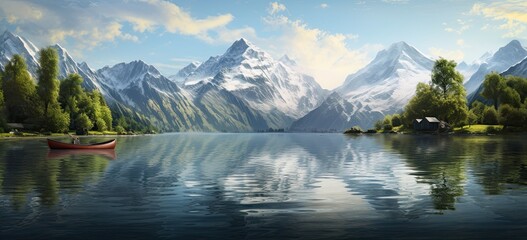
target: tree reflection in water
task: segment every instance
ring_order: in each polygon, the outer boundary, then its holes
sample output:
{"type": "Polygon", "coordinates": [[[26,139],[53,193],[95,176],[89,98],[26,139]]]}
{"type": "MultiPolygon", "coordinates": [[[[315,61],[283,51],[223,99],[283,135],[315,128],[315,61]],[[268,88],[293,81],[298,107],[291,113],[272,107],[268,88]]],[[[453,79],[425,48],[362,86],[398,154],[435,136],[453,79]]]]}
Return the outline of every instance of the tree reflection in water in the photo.
{"type": "Polygon", "coordinates": [[[49,150],[45,148],[37,148],[29,150],[31,145],[27,146],[23,145],[22,147],[4,147],[0,146],[0,183],[2,195],[9,196],[10,205],[16,210],[22,211],[29,203],[50,207],[59,203],[60,199],[60,192],[69,193],[76,193],[82,188],[84,184],[96,182],[100,178],[102,173],[108,165],[110,159],[115,159],[114,149],[109,152],[63,151],[57,150],[49,150]]]}
{"type": "Polygon", "coordinates": [[[435,209],[440,210],[455,210],[456,198],[464,194],[464,186],[469,172],[474,175],[486,194],[501,194],[506,188],[506,184],[518,184],[525,185],[527,181],[527,160],[522,152],[527,146],[520,136],[431,136],[427,135],[421,136],[385,136],[381,138],[384,146],[402,154],[409,166],[419,172],[418,181],[430,184],[430,193],[435,209]]]}

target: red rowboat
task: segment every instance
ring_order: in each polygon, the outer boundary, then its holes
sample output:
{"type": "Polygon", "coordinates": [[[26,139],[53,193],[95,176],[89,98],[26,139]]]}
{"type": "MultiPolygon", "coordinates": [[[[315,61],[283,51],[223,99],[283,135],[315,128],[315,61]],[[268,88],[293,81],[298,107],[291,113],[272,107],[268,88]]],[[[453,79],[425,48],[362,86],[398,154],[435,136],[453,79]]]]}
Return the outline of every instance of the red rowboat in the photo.
{"type": "Polygon", "coordinates": [[[116,145],[116,139],[114,139],[107,141],[99,143],[91,144],[78,144],[66,143],[49,139],[47,139],[47,142],[50,149],[114,149],[116,145]]]}

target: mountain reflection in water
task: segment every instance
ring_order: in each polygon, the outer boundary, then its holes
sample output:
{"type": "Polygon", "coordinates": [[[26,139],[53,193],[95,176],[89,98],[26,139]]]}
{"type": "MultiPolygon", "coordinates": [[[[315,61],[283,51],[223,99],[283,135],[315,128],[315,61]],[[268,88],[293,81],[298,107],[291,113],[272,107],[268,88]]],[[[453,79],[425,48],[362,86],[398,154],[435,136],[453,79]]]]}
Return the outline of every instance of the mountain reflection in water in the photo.
{"type": "Polygon", "coordinates": [[[526,189],[527,143],[521,136],[468,136],[414,136],[394,135],[346,136],[339,134],[168,134],[120,138],[115,154],[88,153],[54,154],[42,142],[34,140],[0,142],[0,215],[0,235],[12,238],[25,238],[38,232],[40,237],[66,238],[74,236],[86,238],[195,238],[234,239],[301,238],[305,239],[394,238],[491,238],[524,234],[526,222],[523,204],[527,199],[526,189]]]}

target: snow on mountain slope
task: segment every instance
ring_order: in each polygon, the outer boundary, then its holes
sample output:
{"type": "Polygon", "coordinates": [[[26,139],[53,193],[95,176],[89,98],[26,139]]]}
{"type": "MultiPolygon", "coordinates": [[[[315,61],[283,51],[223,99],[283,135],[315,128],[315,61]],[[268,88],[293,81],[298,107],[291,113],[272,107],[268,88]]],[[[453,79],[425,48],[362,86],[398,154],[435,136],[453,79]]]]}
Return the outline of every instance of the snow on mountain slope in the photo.
{"type": "Polygon", "coordinates": [[[267,114],[273,114],[282,115],[283,121],[279,120],[276,124],[283,128],[288,126],[292,120],[301,117],[320,104],[325,94],[323,90],[313,78],[295,71],[285,64],[275,60],[267,53],[261,50],[243,38],[234,43],[223,55],[210,58],[198,67],[193,74],[189,75],[185,81],[184,86],[189,89],[198,90],[200,86],[210,83],[228,91],[246,102],[252,108],[267,114]]]}
{"type": "Polygon", "coordinates": [[[106,95],[107,89],[103,86],[101,86],[99,76],[85,63],[80,64],[76,62],[66,50],[58,44],[51,46],[53,48],[57,51],[59,63],[59,79],[64,79],[70,74],[75,73],[79,74],[84,80],[82,84],[85,89],[92,90],[97,89],[104,95],[106,95]]]}
{"type": "Polygon", "coordinates": [[[217,89],[215,85],[209,84],[202,85],[198,91],[189,91],[180,87],[175,83],[161,75],[156,68],[141,61],[136,61],[128,63],[121,63],[111,67],[106,67],[98,71],[110,88],[115,90],[112,93],[116,99],[124,102],[135,110],[150,118],[150,121],[163,130],[168,131],[216,131],[243,132],[267,129],[268,127],[262,115],[251,109],[243,101],[224,89],[217,89]]]}
{"type": "Polygon", "coordinates": [[[34,79],[36,79],[36,72],[39,66],[38,61],[37,55],[39,50],[35,45],[28,40],[20,36],[14,34],[9,31],[5,31],[0,37],[0,66],[3,70],[8,61],[10,61],[13,55],[18,54],[22,56],[26,61],[27,66],[28,70],[34,79]]]}
{"type": "Polygon", "coordinates": [[[520,42],[516,40],[513,40],[506,45],[507,46],[502,47],[494,54],[489,58],[483,62],[479,68],[470,78],[464,85],[466,90],[469,95],[475,91],[481,84],[484,81],[485,75],[493,71],[502,72],[524,59],[527,55],[527,50],[522,46],[520,42]]]}
{"type": "Polygon", "coordinates": [[[431,70],[434,62],[416,49],[404,42],[400,42],[391,45],[389,48],[378,53],[374,60],[364,68],[360,70],[356,73],[348,76],[344,84],[335,90],[345,99],[355,106],[354,111],[352,114],[359,118],[358,125],[365,129],[373,126],[374,121],[386,114],[392,114],[402,110],[406,104],[414,94],[416,85],[420,82],[429,82],[431,70]]]}
{"type": "Polygon", "coordinates": [[[177,74],[168,77],[168,79],[169,79],[177,83],[183,83],[188,76],[192,75],[201,64],[200,62],[195,61],[186,66],[180,70],[179,70],[177,74]]]}
{"type": "Polygon", "coordinates": [[[372,62],[357,72],[348,76],[343,84],[334,90],[333,94],[329,97],[316,109],[292,124],[292,129],[298,131],[342,131],[357,125],[364,129],[372,128],[375,121],[380,119],[387,114],[391,114],[401,111],[406,104],[414,94],[416,86],[419,82],[430,82],[430,74],[434,62],[416,49],[404,42],[398,42],[379,52],[372,62]]]}
{"type": "MultiPolygon", "coordinates": [[[[39,49],[30,41],[20,36],[18,36],[6,30],[0,37],[0,66],[2,67],[11,59],[14,54],[19,54],[25,59],[29,72],[36,82],[37,80],[37,70],[39,66],[38,59],[38,55],[39,49]]],[[[56,43],[55,45],[51,46],[57,51],[59,63],[59,79],[63,79],[68,75],[72,73],[78,73],[84,78],[83,86],[90,90],[98,88],[101,89],[98,83],[97,77],[85,62],[82,67],[72,59],[66,50],[56,43]]]]}

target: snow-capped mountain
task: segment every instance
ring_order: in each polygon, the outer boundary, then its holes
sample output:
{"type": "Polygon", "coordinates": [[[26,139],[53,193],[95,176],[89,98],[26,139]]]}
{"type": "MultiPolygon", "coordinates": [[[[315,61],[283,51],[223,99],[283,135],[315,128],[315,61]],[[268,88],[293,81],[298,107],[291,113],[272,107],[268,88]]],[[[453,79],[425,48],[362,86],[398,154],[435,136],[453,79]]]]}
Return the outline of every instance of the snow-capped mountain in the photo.
{"type": "Polygon", "coordinates": [[[475,91],[481,84],[484,81],[485,75],[493,71],[498,72],[502,72],[506,70],[510,67],[516,64],[522,60],[527,56],[527,50],[522,46],[520,42],[516,40],[513,40],[505,46],[500,48],[497,52],[487,59],[482,61],[482,63],[478,69],[470,78],[464,85],[466,90],[469,95],[475,91]]]}
{"type": "Polygon", "coordinates": [[[185,81],[184,86],[199,94],[201,87],[210,83],[219,90],[225,90],[247,103],[249,107],[262,113],[265,117],[270,126],[280,128],[288,127],[293,120],[303,116],[322,102],[325,92],[312,77],[296,72],[284,63],[275,60],[267,53],[261,50],[243,38],[234,43],[223,55],[210,58],[199,66],[185,81]]]}
{"type": "Polygon", "coordinates": [[[106,93],[107,89],[100,85],[100,77],[89,67],[87,63],[84,62],[80,64],[75,61],[66,50],[58,44],[56,44],[50,47],[54,48],[57,51],[59,63],[59,79],[64,79],[70,74],[75,73],[79,74],[84,80],[82,86],[86,89],[91,90],[98,89],[103,95],[107,95],[106,93]]]}
{"type": "Polygon", "coordinates": [[[268,128],[261,115],[256,114],[238,99],[227,92],[215,92],[209,93],[204,85],[198,98],[193,93],[179,87],[176,83],[161,75],[156,68],[139,60],[128,63],[122,63],[100,69],[98,73],[108,87],[114,91],[109,92],[114,99],[148,117],[150,121],[160,129],[166,131],[228,131],[232,132],[243,131],[252,131],[268,128]]]}
{"type": "Polygon", "coordinates": [[[129,63],[120,63],[110,67],[105,67],[97,71],[106,86],[113,90],[109,93],[113,98],[136,111],[148,117],[150,121],[162,130],[174,130],[181,131],[202,130],[199,125],[195,125],[188,119],[194,119],[199,110],[193,105],[190,96],[173,82],[161,75],[156,68],[141,61],[134,61],[129,63]]]}
{"type": "MultiPolygon", "coordinates": [[[[376,120],[382,119],[385,114],[392,114],[401,111],[406,104],[414,94],[417,83],[430,81],[430,73],[434,62],[416,49],[404,42],[399,42],[391,45],[388,49],[380,51],[376,56],[373,61],[357,72],[348,76],[343,85],[334,90],[347,102],[337,101],[334,94],[332,98],[328,98],[316,111],[328,115],[327,119],[334,119],[333,122],[329,122],[324,125],[304,125],[300,128],[300,122],[296,122],[292,125],[299,130],[315,129],[322,130],[328,130],[337,126],[342,126],[336,131],[341,131],[352,126],[357,125],[364,129],[371,128],[376,120]],[[346,108],[342,107],[343,112],[319,109],[326,106],[335,108],[335,102],[339,105],[343,105],[352,104],[346,108]]],[[[306,117],[310,117],[314,119],[322,118],[311,113],[302,119],[303,122],[318,124],[323,124],[322,122],[314,120],[307,120],[306,117]]]]}
{"type": "Polygon", "coordinates": [[[188,76],[192,75],[201,64],[200,62],[194,61],[196,62],[191,62],[191,63],[180,70],[179,70],[177,74],[169,76],[168,78],[173,81],[177,83],[183,83],[188,76]]]}
{"type": "Polygon", "coordinates": [[[38,61],[37,55],[39,50],[35,45],[28,40],[20,36],[14,34],[9,31],[5,31],[0,37],[0,67],[2,70],[9,60],[10,61],[13,55],[18,54],[22,56],[26,61],[27,66],[28,70],[33,78],[36,79],[36,72],[39,66],[38,61]]]}
{"type": "MultiPolygon", "coordinates": [[[[20,36],[14,34],[6,30],[0,37],[0,67],[3,68],[7,62],[11,59],[13,55],[18,54],[22,56],[25,60],[28,68],[28,71],[35,81],[37,81],[37,70],[39,66],[38,59],[39,49],[30,41],[20,36]]],[[[81,65],[74,61],[67,51],[59,45],[56,44],[51,47],[57,51],[59,63],[59,79],[63,79],[68,75],[72,73],[77,73],[83,77],[83,86],[89,90],[96,89],[101,89],[98,82],[98,78],[93,70],[85,63],[81,65]]]]}

